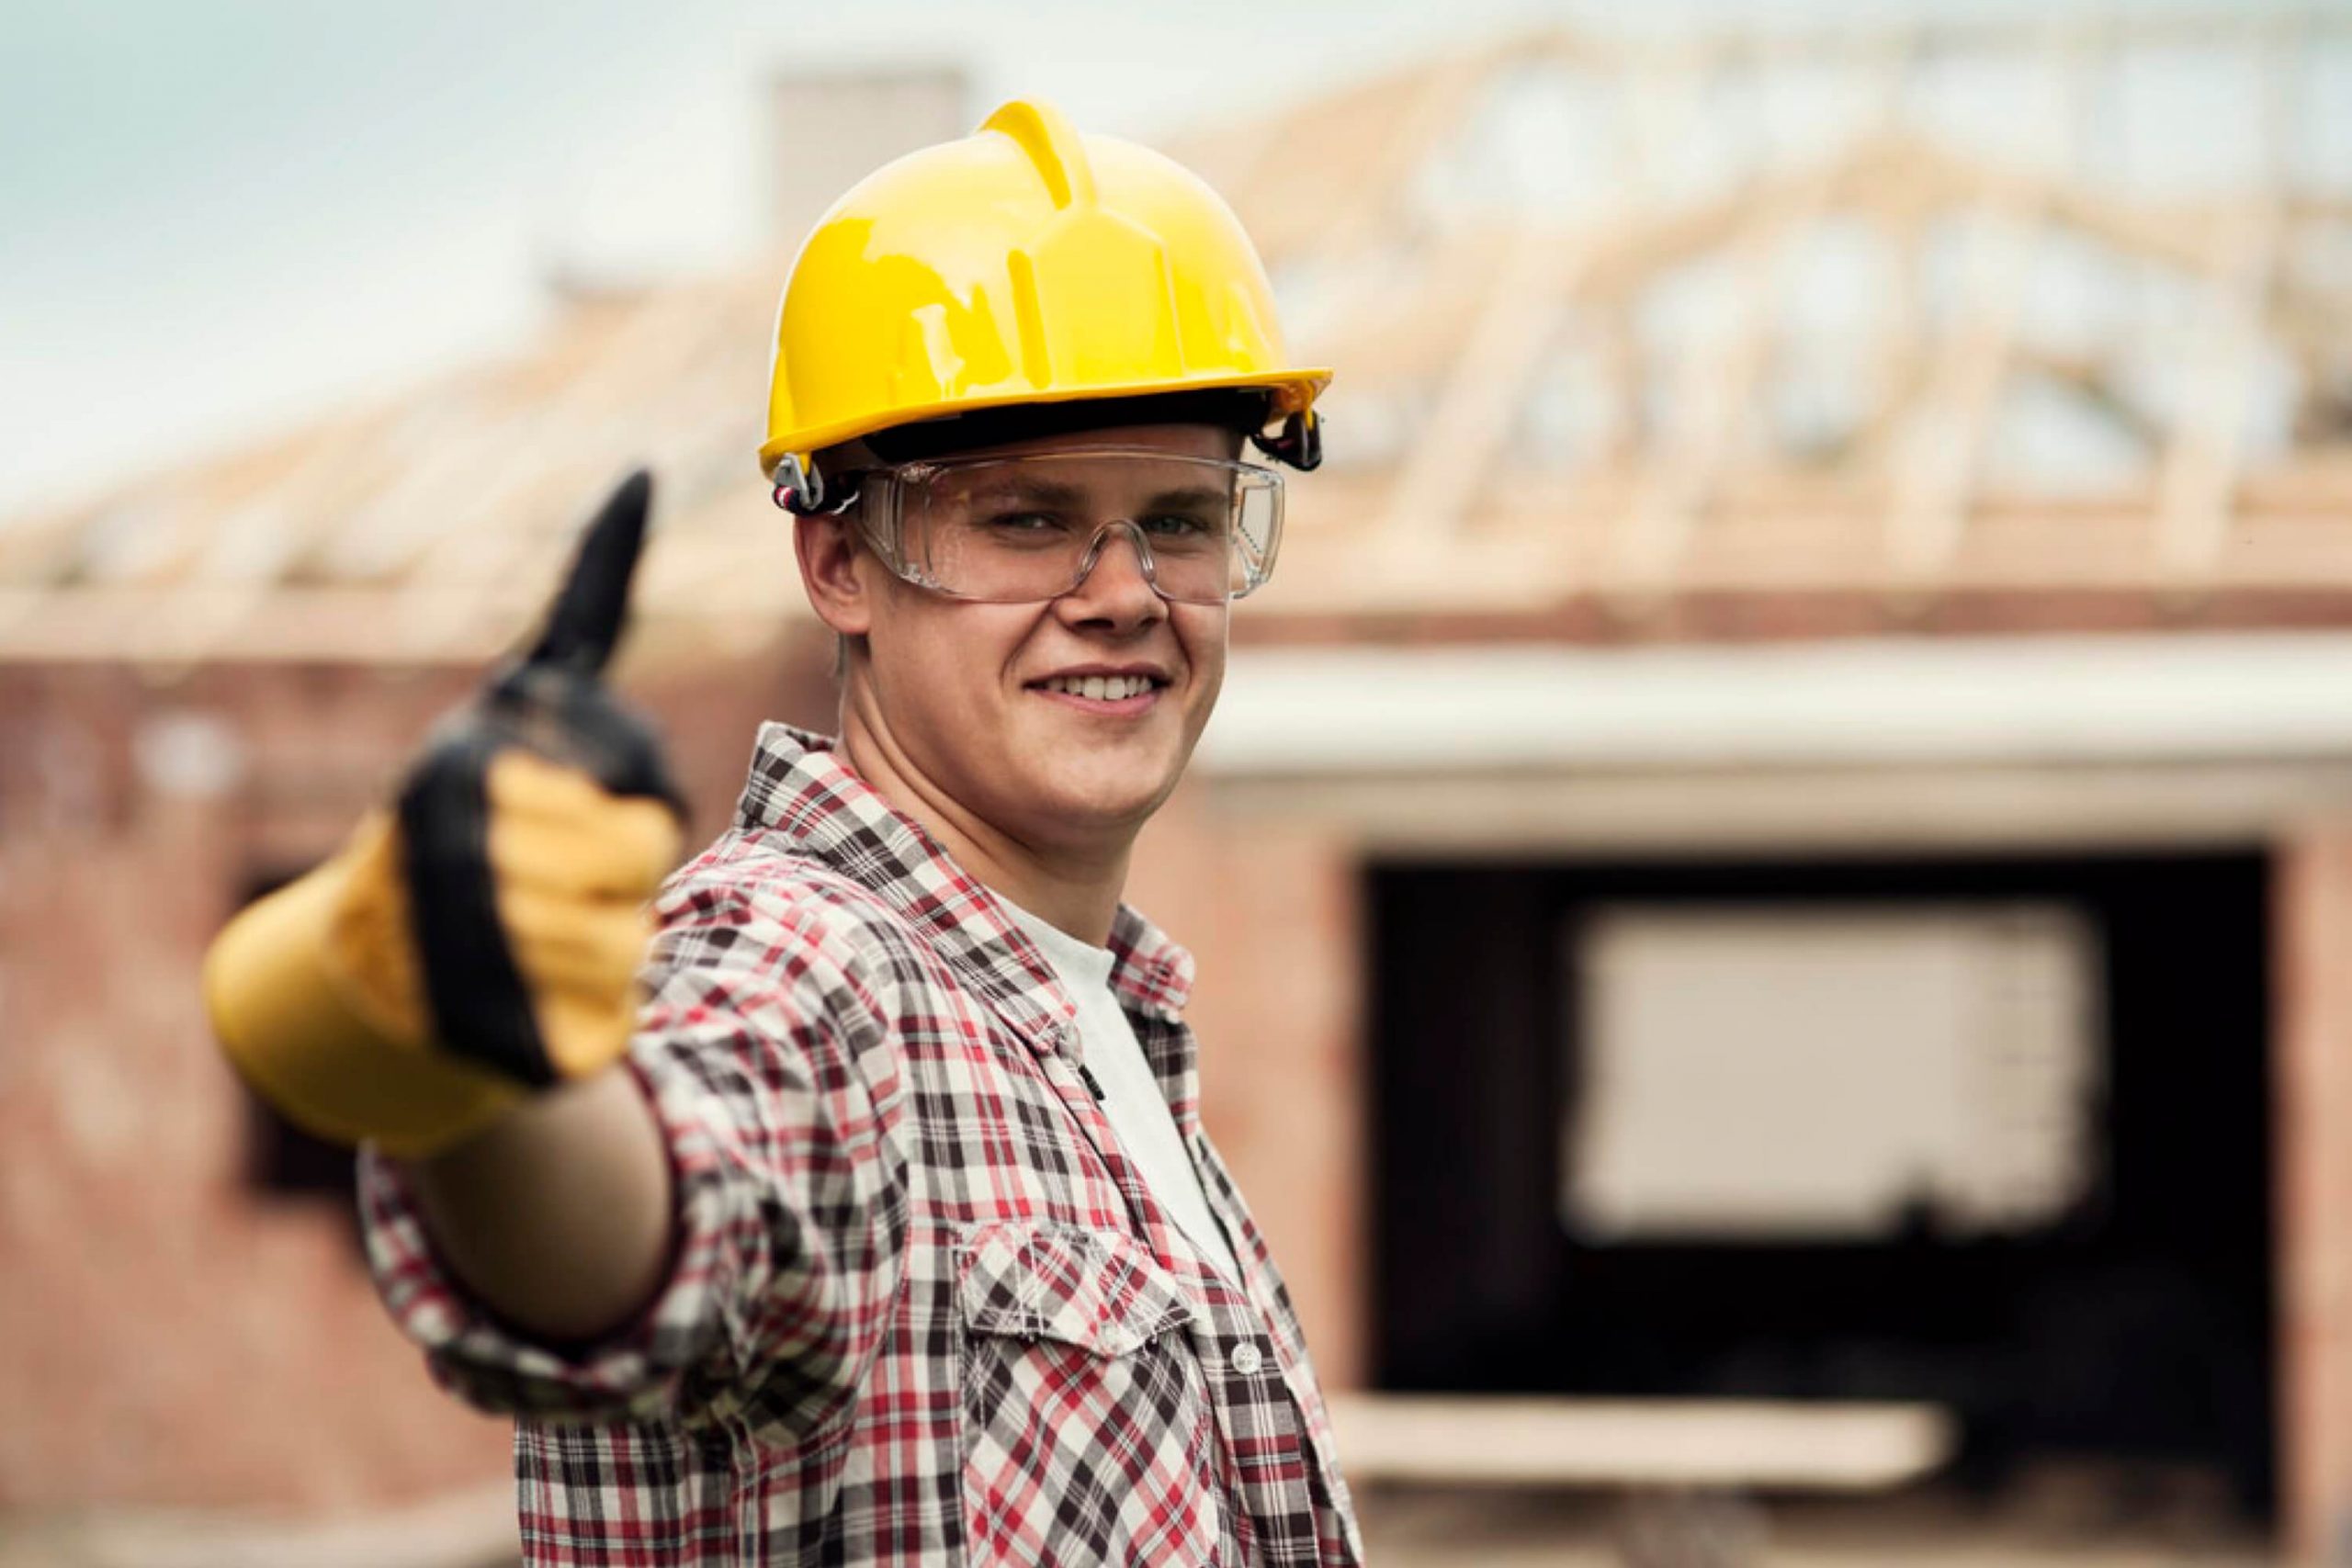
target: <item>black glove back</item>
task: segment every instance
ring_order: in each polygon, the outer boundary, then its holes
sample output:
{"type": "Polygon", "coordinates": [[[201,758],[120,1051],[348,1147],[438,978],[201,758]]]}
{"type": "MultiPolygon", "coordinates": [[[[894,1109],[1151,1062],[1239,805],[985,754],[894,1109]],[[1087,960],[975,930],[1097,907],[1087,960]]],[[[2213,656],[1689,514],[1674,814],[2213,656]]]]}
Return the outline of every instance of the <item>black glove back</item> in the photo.
{"type": "Polygon", "coordinates": [[[650,723],[618,703],[602,677],[624,628],[630,581],[641,552],[650,507],[650,478],[639,469],[622,481],[590,525],[536,645],[492,676],[475,701],[447,720],[406,783],[398,804],[412,903],[413,931],[437,1038],[448,1048],[524,1083],[543,1088],[558,1079],[499,914],[489,846],[491,814],[485,782],[491,761],[506,746],[521,747],[586,773],[611,795],[660,799],[683,819],[684,808],[650,723]]]}

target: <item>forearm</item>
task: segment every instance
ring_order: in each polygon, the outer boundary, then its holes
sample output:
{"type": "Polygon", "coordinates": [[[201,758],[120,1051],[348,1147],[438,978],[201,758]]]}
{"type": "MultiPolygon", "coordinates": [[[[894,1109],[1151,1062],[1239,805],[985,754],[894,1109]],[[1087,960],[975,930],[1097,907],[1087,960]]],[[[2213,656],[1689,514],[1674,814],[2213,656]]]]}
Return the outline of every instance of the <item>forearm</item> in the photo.
{"type": "Polygon", "coordinates": [[[404,1165],[436,1249],[450,1270],[484,1305],[520,1330],[552,1340],[590,1340],[620,1326],[654,1298],[671,1256],[673,1219],[670,1163],[662,1128],[632,1073],[617,1068],[536,1096],[481,1134],[439,1155],[404,1165]]]}

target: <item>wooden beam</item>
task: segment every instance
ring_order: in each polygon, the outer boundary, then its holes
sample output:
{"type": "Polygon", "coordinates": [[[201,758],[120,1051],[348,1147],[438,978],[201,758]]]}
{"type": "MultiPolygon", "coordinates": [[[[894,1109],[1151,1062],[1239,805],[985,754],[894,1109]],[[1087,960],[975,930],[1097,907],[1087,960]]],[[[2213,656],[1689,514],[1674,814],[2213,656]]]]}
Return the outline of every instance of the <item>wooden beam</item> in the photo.
{"type": "Polygon", "coordinates": [[[2247,421],[2268,317],[2268,300],[2278,264],[2291,119],[2299,107],[2289,72],[2297,58],[2293,36],[2273,33],[2263,54],[2262,114],[2264,164],[2262,186],[2245,219],[2223,236],[2229,261],[2221,278],[2205,292],[2188,360],[2199,371],[2163,463],[2154,544],[2161,572],[2174,582],[2173,593],[2193,595],[2207,587],[2229,530],[2233,497],[2243,468],[2247,421]]]}
{"type": "Polygon", "coordinates": [[[148,1508],[112,1510],[44,1532],[59,1562],[91,1568],[471,1568],[514,1560],[516,1531],[514,1487],[502,1483],[376,1511],[311,1518],[280,1518],[254,1512],[148,1508]]]}
{"type": "Polygon", "coordinates": [[[1792,241],[1816,220],[1833,188],[1828,170],[1756,209],[1734,248],[1739,296],[1736,321],[1716,352],[1687,361],[1674,401],[1686,412],[1675,430],[1652,447],[1634,505],[1615,535],[1604,592],[1635,614],[1666,592],[1692,527],[1713,493],[1728,456],[1757,414],[1758,394],[1773,344],[1784,262],[1792,241]]]}
{"type": "MultiPolygon", "coordinates": [[[[1737,318],[1717,355],[1690,362],[1675,401],[1689,411],[1672,439],[1654,445],[1634,504],[1615,537],[1606,592],[1627,612],[1637,613],[1666,592],[1693,527],[1710,502],[1731,455],[1759,417],[1759,394],[1777,341],[1786,261],[1796,241],[1816,225],[1840,188],[1849,165],[1842,160],[1832,160],[1756,201],[1731,248],[1739,276],[1737,318]]],[[[1903,34],[1897,34],[1875,66],[1872,123],[1889,125],[1898,111],[1910,64],[1903,34]]],[[[1759,169],[1770,135],[1757,127],[1759,169]]]]}
{"type": "Polygon", "coordinates": [[[1854,1494],[1886,1490],[1922,1478],[1948,1461],[1957,1448],[1957,1422],[1947,1409],[1917,1404],[1824,1404],[1763,1401],[1360,1394],[1332,1396],[1328,1406],[1350,1480],[1447,1483],[1756,1489],[1854,1494]]]}
{"type": "MultiPolygon", "coordinates": [[[[1313,239],[1315,253],[1329,255],[1355,255],[1376,250],[1393,238],[1401,221],[1410,184],[1448,133],[1464,119],[1509,58],[1492,47],[1455,56],[1414,74],[1414,90],[1385,107],[1380,125],[1362,142],[1350,168],[1316,171],[1317,182],[1327,182],[1338,199],[1325,213],[1313,239]]],[[[1268,168],[1283,177],[1285,188],[1294,188],[1301,170],[1268,168]]]]}
{"type": "Polygon", "coordinates": [[[1524,229],[1513,236],[1494,268],[1484,305],[1445,378],[1434,407],[1398,469],[1388,513],[1378,532],[1384,540],[1442,541],[1459,531],[1484,485],[1493,479],[1503,445],[1516,427],[1530,381],[1556,341],[1584,256],[1548,233],[1524,229]]]}
{"type": "MultiPolygon", "coordinates": [[[[1908,591],[1928,587],[1958,550],[1997,400],[2017,338],[2025,288],[2049,207],[2047,193],[2056,182],[2048,180],[2011,189],[1978,215],[1972,236],[1960,330],[1948,346],[1898,439],[1889,514],[1888,554],[1898,581],[1908,591]]],[[[2088,34],[2072,29],[2051,34],[2047,51],[2045,98],[2039,132],[2055,169],[2071,165],[2083,99],[2082,67],[2088,34]]]]}

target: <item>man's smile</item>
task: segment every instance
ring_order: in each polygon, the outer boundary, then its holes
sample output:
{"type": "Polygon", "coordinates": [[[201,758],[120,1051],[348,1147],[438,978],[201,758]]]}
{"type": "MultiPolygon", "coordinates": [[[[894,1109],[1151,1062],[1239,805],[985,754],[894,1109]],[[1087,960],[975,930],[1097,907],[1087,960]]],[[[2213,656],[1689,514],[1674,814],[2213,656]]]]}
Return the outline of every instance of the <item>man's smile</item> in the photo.
{"type": "Polygon", "coordinates": [[[1081,666],[1029,682],[1024,689],[1079,711],[1109,716],[1135,716],[1151,711],[1170,683],[1169,676],[1155,666],[1081,666]]]}

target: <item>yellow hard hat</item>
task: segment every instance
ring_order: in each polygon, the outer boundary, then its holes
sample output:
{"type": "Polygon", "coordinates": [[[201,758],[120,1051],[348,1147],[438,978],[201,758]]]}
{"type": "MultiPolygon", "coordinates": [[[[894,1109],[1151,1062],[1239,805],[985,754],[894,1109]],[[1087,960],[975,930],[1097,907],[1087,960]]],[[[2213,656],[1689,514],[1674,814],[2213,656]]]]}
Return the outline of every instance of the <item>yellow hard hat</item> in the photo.
{"type": "Polygon", "coordinates": [[[794,260],[780,305],[763,472],[777,479],[780,501],[820,502],[807,465],[816,450],[897,426],[989,409],[1237,388],[1266,392],[1265,422],[1285,421],[1283,438],[1260,445],[1308,467],[1319,447],[1312,409],[1330,373],[1287,361],[1264,268],[1237,218],[1207,184],[1167,157],[1122,139],[1079,135],[1051,106],[1015,100],[991,113],[973,136],[910,152],[864,179],[820,220],[794,260]]]}

